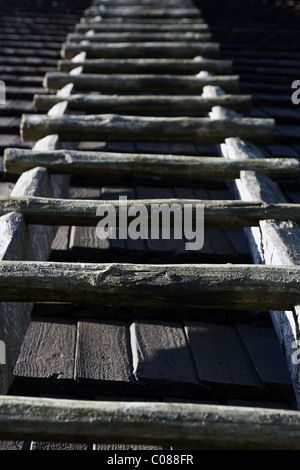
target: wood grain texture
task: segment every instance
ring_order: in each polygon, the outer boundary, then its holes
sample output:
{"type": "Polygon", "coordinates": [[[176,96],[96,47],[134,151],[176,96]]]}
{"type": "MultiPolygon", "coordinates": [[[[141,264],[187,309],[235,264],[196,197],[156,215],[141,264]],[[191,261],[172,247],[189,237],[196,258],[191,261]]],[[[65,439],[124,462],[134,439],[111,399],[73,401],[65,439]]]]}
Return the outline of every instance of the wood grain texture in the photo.
{"type": "MultiPolygon", "coordinates": [[[[52,241],[56,232],[56,227],[45,228],[36,225],[25,227],[23,218],[13,212],[1,227],[7,229],[3,234],[2,240],[6,240],[1,247],[0,259],[34,259],[39,260],[48,258],[50,254],[52,241]]],[[[33,303],[22,303],[16,302],[12,304],[10,303],[1,304],[1,314],[0,333],[6,345],[7,359],[7,366],[1,376],[0,393],[7,393],[13,379],[13,371],[29,322],[33,303]]],[[[32,197],[36,196],[65,197],[69,177],[49,175],[46,169],[37,167],[22,174],[18,180],[11,194],[13,197],[26,196],[32,197]]],[[[49,151],[64,147],[59,140],[58,135],[48,135],[36,142],[33,149],[43,151],[49,151]]],[[[62,104],[49,111],[49,116],[66,111],[66,107],[62,104]]]]}
{"type": "Polygon", "coordinates": [[[42,320],[32,320],[27,331],[14,371],[15,378],[14,383],[14,389],[17,390],[21,389],[34,390],[39,388],[58,391],[62,391],[69,390],[74,377],[74,357],[76,333],[76,322],[68,319],[57,319],[45,318],[42,320]]]}
{"type": "MultiPolygon", "coordinates": [[[[261,221],[259,228],[245,229],[247,234],[253,258],[258,263],[263,263],[287,266],[299,264],[299,246],[300,234],[298,225],[291,222],[275,222],[271,220],[261,221]]],[[[271,316],[280,345],[285,353],[288,366],[292,380],[297,402],[299,406],[299,398],[300,394],[298,382],[298,364],[292,361],[295,350],[293,346],[298,339],[299,335],[299,307],[297,301],[296,304],[285,311],[279,311],[271,309],[271,316]]],[[[236,181],[235,186],[237,197],[248,200],[262,200],[273,203],[276,202],[285,202],[286,200],[279,187],[276,183],[268,179],[267,177],[256,172],[241,172],[241,180],[236,181]]],[[[256,147],[240,139],[231,139],[226,140],[225,145],[221,146],[221,152],[225,158],[242,158],[246,159],[259,158],[263,156],[262,152],[256,147]]]]}
{"type": "MultiPolygon", "coordinates": [[[[273,158],[245,160],[241,159],[227,160],[216,157],[196,157],[188,155],[176,155],[175,150],[181,151],[180,145],[172,144],[172,155],[154,154],[136,154],[93,151],[67,151],[45,152],[30,151],[21,149],[6,149],[4,160],[6,171],[21,172],[31,169],[36,166],[45,167],[51,173],[57,174],[69,173],[81,175],[121,175],[128,176],[132,174],[146,176],[157,176],[167,178],[211,178],[215,179],[238,178],[241,171],[256,171],[265,174],[273,179],[298,179],[300,172],[300,164],[298,160],[286,158],[279,159],[273,158]]],[[[208,197],[201,197],[202,200],[208,197]]]]}
{"type": "Polygon", "coordinates": [[[105,43],[99,44],[73,44],[65,43],[62,48],[61,55],[63,59],[71,59],[82,51],[86,52],[88,58],[142,58],[146,57],[157,58],[184,58],[188,58],[192,59],[196,56],[201,55],[213,59],[219,59],[219,45],[213,42],[209,43],[172,42],[150,42],[139,45],[134,45],[131,43],[105,43]]]}
{"type": "Polygon", "coordinates": [[[123,322],[99,320],[83,320],[78,322],[78,330],[76,350],[76,361],[75,378],[77,381],[93,383],[93,390],[102,394],[107,394],[130,393],[134,388],[134,382],[132,374],[132,369],[130,348],[129,331],[127,324],[123,322]]]}
{"type": "Polygon", "coordinates": [[[222,119],[169,117],[165,118],[160,117],[128,116],[109,114],[80,116],[71,115],[62,117],[42,115],[23,115],[21,125],[21,132],[23,141],[34,141],[52,133],[58,133],[62,140],[103,141],[130,142],[134,141],[161,142],[175,142],[222,143],[228,136],[237,135],[252,142],[263,144],[270,143],[273,139],[274,119],[246,118],[238,118],[222,119]]]}
{"type": "Polygon", "coordinates": [[[185,330],[188,342],[191,348],[198,374],[204,383],[212,387],[218,393],[223,387],[227,389],[227,393],[239,396],[246,394],[257,393],[262,392],[262,385],[254,369],[249,363],[239,338],[233,327],[228,325],[214,325],[207,323],[185,322],[185,330]]]}
{"type": "MultiPolygon", "coordinates": [[[[79,93],[68,98],[68,103],[71,110],[75,110],[86,111],[90,113],[106,113],[135,114],[140,115],[152,113],[156,114],[161,113],[165,115],[174,114],[182,115],[187,113],[189,115],[206,113],[214,106],[224,106],[242,113],[250,112],[251,108],[251,101],[250,96],[228,94],[217,97],[209,97],[194,95],[179,95],[175,96],[164,94],[166,91],[162,91],[160,95],[157,89],[157,95],[122,95],[122,90],[118,89],[118,94],[110,95],[88,95],[79,93]]],[[[38,94],[34,96],[34,106],[37,111],[46,111],[59,102],[60,98],[55,96],[38,94]]]]}
{"type": "MultiPolygon", "coordinates": [[[[55,227],[48,228],[37,226],[26,226],[23,217],[20,213],[12,213],[1,217],[0,232],[1,239],[0,246],[0,260],[16,260],[21,259],[25,260],[42,259],[47,259],[50,253],[51,242],[55,234],[55,227]]],[[[28,303],[14,302],[16,303],[1,303],[0,335],[0,339],[5,342],[6,348],[6,367],[1,367],[0,376],[0,392],[6,394],[13,380],[13,369],[17,360],[24,337],[29,324],[32,304],[28,303]]],[[[12,196],[38,196],[53,195],[56,190],[51,184],[51,180],[46,169],[42,168],[36,168],[22,174],[18,180],[11,193],[12,196]]],[[[59,191],[54,194],[61,194],[59,191]]]]}
{"type": "Polygon", "coordinates": [[[72,75],[59,72],[48,72],[45,77],[44,82],[44,86],[50,90],[58,90],[69,83],[73,83],[77,91],[82,91],[128,93],[165,93],[169,94],[174,93],[179,93],[187,95],[202,92],[204,87],[208,85],[219,86],[227,92],[237,92],[239,88],[239,76],[233,75],[222,76],[220,75],[212,75],[201,72],[196,75],[186,76],[166,75],[159,75],[111,74],[103,74],[99,75],[95,74],[88,74],[72,75]]]}
{"type": "Polygon", "coordinates": [[[213,405],[157,403],[99,402],[16,397],[1,397],[0,404],[1,413],[0,428],[1,439],[25,439],[51,441],[94,443],[116,443],[158,445],[172,445],[189,448],[203,446],[215,449],[299,449],[299,413],[295,411],[213,405]]]}
{"type": "Polygon", "coordinates": [[[194,41],[205,42],[212,39],[211,33],[207,32],[174,32],[170,33],[162,32],[118,32],[117,33],[111,32],[106,32],[102,33],[97,31],[92,35],[86,36],[85,34],[71,33],[67,35],[67,42],[76,43],[83,41],[83,40],[91,42],[101,42],[105,41],[112,42],[152,42],[157,41],[161,42],[166,41],[194,41]]]}
{"type": "MultiPolygon", "coordinates": [[[[211,59],[205,57],[199,56],[192,59],[158,59],[145,58],[135,59],[130,58],[108,59],[88,59],[78,62],[78,66],[83,67],[84,73],[118,73],[131,74],[146,73],[150,74],[154,73],[165,74],[190,75],[199,73],[201,71],[206,71],[221,74],[227,74],[232,73],[232,61],[211,59]]],[[[74,63],[70,60],[60,60],[58,63],[58,70],[61,72],[70,72],[74,67],[74,63]]],[[[126,27],[130,29],[136,25],[119,24],[120,27],[126,27]]],[[[140,28],[147,28],[147,24],[142,24],[140,28]]]]}
{"type": "Polygon", "coordinates": [[[260,378],[265,386],[271,386],[276,384],[287,385],[291,385],[291,379],[289,375],[286,360],[280,349],[280,346],[274,330],[270,328],[256,328],[249,325],[238,325],[237,330],[260,378]]]}
{"type": "Polygon", "coordinates": [[[150,388],[156,386],[161,394],[172,389],[173,393],[185,396],[190,393],[199,393],[208,391],[208,388],[202,386],[197,376],[181,323],[177,322],[159,322],[139,321],[132,324],[130,328],[132,353],[133,359],[133,372],[134,376],[138,382],[146,385],[150,388]]]}
{"type": "MultiPolygon", "coordinates": [[[[300,222],[300,204],[281,203],[277,204],[267,204],[263,202],[252,202],[228,200],[204,200],[200,199],[184,200],[169,197],[162,199],[126,199],[127,209],[131,206],[142,204],[147,214],[147,222],[155,226],[155,215],[166,206],[168,212],[172,209],[181,218],[187,205],[191,210],[191,221],[192,227],[196,227],[197,211],[202,205],[204,210],[204,223],[209,226],[259,226],[260,221],[271,219],[277,221],[289,221],[300,222]]],[[[27,223],[31,224],[60,225],[96,226],[102,216],[97,214],[97,210],[102,208],[102,212],[109,207],[117,215],[111,225],[120,229],[120,216],[122,205],[120,199],[90,200],[76,200],[36,197],[0,197],[0,215],[5,215],[11,212],[19,212],[23,214],[27,223]]],[[[126,225],[131,223],[137,218],[133,211],[128,215],[126,225]]],[[[169,223],[173,228],[176,224],[176,217],[172,214],[169,223]]],[[[156,194],[166,195],[170,192],[157,189],[156,194]]],[[[168,221],[164,220],[165,227],[168,221]]],[[[120,197],[123,192],[119,191],[120,197]]]]}
{"type": "Polygon", "coordinates": [[[299,266],[291,266],[286,270],[286,266],[238,265],[207,265],[185,264],[176,265],[126,264],[110,263],[112,264],[35,262],[0,261],[0,299],[4,301],[33,301],[37,302],[52,301],[100,303],[111,305],[160,307],[165,306],[173,306],[191,308],[200,307],[214,309],[222,305],[222,309],[291,309],[299,300],[299,266]]]}

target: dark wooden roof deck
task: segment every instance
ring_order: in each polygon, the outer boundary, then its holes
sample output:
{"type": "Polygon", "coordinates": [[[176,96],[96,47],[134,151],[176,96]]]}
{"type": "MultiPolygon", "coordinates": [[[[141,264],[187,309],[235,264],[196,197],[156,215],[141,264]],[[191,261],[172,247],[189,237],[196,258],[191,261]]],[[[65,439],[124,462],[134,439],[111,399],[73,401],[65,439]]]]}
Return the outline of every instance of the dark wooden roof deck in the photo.
{"type": "MultiPolygon", "coordinates": [[[[77,397],[98,400],[152,400],[164,402],[218,403],[227,405],[252,406],[282,409],[297,409],[291,379],[268,312],[260,311],[216,311],[187,311],[119,308],[106,306],[91,306],[87,304],[35,304],[32,319],[17,362],[10,395],[77,397]]],[[[298,78],[297,36],[295,31],[299,10],[288,6],[280,8],[280,22],[277,8],[270,1],[265,8],[257,1],[257,11],[236,7],[235,2],[218,2],[221,13],[216,19],[211,2],[197,1],[216,41],[222,44],[222,58],[234,60],[234,72],[241,76],[241,90],[254,96],[252,116],[273,117],[277,120],[274,144],[261,147],[267,157],[299,157],[299,109],[291,103],[291,81],[298,78]]],[[[46,35],[43,28],[43,14],[40,19],[24,4],[25,12],[17,3],[13,15],[3,12],[2,23],[7,30],[0,53],[3,74],[0,78],[7,83],[8,105],[0,108],[0,147],[32,147],[31,143],[23,143],[19,136],[20,117],[23,112],[32,113],[32,94],[43,92],[42,80],[46,71],[55,70],[63,36],[73,31],[84,7],[79,1],[61,24],[61,16],[69,2],[62,3],[59,13],[51,15],[46,35]],[[14,16],[22,15],[22,30],[15,27],[14,16]],[[60,24],[60,34],[56,36],[56,24],[60,24]]],[[[204,263],[252,263],[252,257],[242,228],[207,227],[204,247],[200,252],[186,253],[181,240],[133,241],[114,240],[104,242],[97,239],[94,228],[62,226],[53,242],[50,260],[83,262],[204,263]]],[[[122,194],[131,199],[172,198],[231,199],[226,183],[220,180],[198,181],[170,181],[141,177],[84,177],[72,176],[68,197],[76,199],[117,199],[122,194]]],[[[80,142],[78,149],[149,153],[218,156],[217,146],[207,144],[80,142]]],[[[2,441],[2,449],[74,448],[66,445],[2,441]]],[[[280,186],[289,202],[300,203],[299,182],[281,181],[280,186]]],[[[10,194],[18,175],[2,173],[0,187],[2,194],[10,194]]],[[[107,449],[104,444],[93,448],[107,449]]],[[[91,449],[87,444],[79,449],[91,449]]]]}

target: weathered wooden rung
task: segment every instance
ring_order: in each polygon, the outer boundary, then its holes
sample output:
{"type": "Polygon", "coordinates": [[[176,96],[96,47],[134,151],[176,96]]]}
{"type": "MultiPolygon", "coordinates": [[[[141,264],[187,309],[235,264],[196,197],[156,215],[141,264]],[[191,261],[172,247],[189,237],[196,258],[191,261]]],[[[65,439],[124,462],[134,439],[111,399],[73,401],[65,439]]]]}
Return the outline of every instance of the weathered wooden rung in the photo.
{"type": "Polygon", "coordinates": [[[88,58],[148,58],[181,58],[185,59],[194,57],[200,55],[214,59],[219,59],[219,44],[212,42],[203,43],[185,42],[146,42],[142,44],[133,44],[129,42],[125,43],[104,43],[95,44],[85,43],[77,44],[67,43],[63,44],[61,54],[63,59],[70,59],[81,52],[86,52],[88,58]]]}
{"type": "Polygon", "coordinates": [[[80,116],[70,115],[61,117],[57,116],[35,115],[23,115],[21,125],[22,140],[31,142],[51,134],[58,134],[62,140],[69,141],[111,141],[184,142],[222,143],[227,137],[239,136],[243,139],[251,142],[265,144],[273,142],[274,132],[274,120],[265,118],[234,118],[218,119],[186,117],[172,117],[166,118],[147,116],[127,116],[108,114],[80,116]]]}
{"type": "Polygon", "coordinates": [[[200,308],[216,309],[222,305],[223,309],[291,310],[300,300],[300,266],[279,267],[259,265],[198,265],[192,264],[170,265],[71,263],[5,261],[0,261],[0,301],[60,302],[103,303],[107,305],[130,306],[200,308]]]}
{"type": "MultiPolygon", "coordinates": [[[[204,208],[204,221],[207,226],[259,226],[260,221],[266,220],[293,221],[300,224],[300,204],[291,204],[287,203],[277,204],[267,204],[263,202],[253,202],[229,200],[221,200],[161,199],[143,199],[141,200],[127,200],[127,206],[142,206],[146,210],[146,214],[149,225],[159,223],[158,218],[152,219],[162,208],[166,207],[172,209],[180,214],[180,224],[182,224],[182,216],[185,206],[189,206],[192,211],[191,223],[194,228],[197,224],[197,207],[201,204],[204,208]]],[[[0,216],[13,212],[19,212],[23,214],[27,223],[34,224],[55,225],[96,226],[101,217],[95,213],[102,207],[102,213],[109,205],[116,213],[115,227],[119,227],[119,215],[123,206],[119,201],[99,200],[81,200],[28,197],[0,197],[0,216]]],[[[172,211],[167,210],[171,226],[177,226],[178,220],[172,211]]],[[[136,214],[126,216],[126,225],[136,218],[136,214]]]]}
{"type": "Polygon", "coordinates": [[[227,160],[216,157],[201,157],[170,155],[133,154],[105,152],[67,151],[62,150],[50,152],[41,152],[23,149],[13,149],[7,148],[4,153],[4,167],[7,172],[20,173],[35,167],[46,167],[50,173],[62,174],[67,173],[86,175],[90,174],[99,175],[133,175],[152,176],[172,178],[218,178],[227,179],[240,178],[240,171],[255,171],[266,175],[274,179],[298,179],[300,175],[300,163],[298,159],[286,158],[260,158],[248,160],[243,159],[227,160]]]}
{"type": "Polygon", "coordinates": [[[76,66],[83,67],[83,73],[109,73],[116,74],[120,73],[129,74],[151,74],[155,73],[164,74],[191,75],[199,73],[201,71],[206,71],[221,74],[230,74],[232,71],[232,62],[227,60],[218,60],[210,59],[199,56],[193,59],[151,59],[147,58],[143,59],[92,59],[76,62],[76,64],[70,60],[62,60],[58,61],[58,69],[62,72],[69,72],[76,66]]]}
{"type": "Polygon", "coordinates": [[[107,75],[87,74],[73,75],[56,72],[48,72],[45,77],[44,81],[44,85],[47,89],[54,90],[59,90],[68,83],[73,83],[77,91],[85,91],[116,92],[118,93],[125,92],[136,92],[145,93],[149,92],[158,93],[180,93],[189,94],[202,92],[204,86],[209,85],[222,87],[225,91],[232,92],[238,91],[239,87],[239,76],[234,75],[222,76],[212,76],[201,73],[195,76],[141,75],[113,75],[109,74],[107,75]]]}
{"type": "Polygon", "coordinates": [[[115,23],[95,22],[92,26],[88,23],[80,23],[75,26],[75,31],[78,33],[84,34],[92,29],[96,32],[165,32],[163,33],[169,32],[178,33],[182,32],[191,33],[203,32],[208,31],[209,28],[207,24],[201,22],[187,25],[183,23],[179,23],[161,24],[154,22],[142,23],[138,23],[136,20],[131,23],[115,23]]]}
{"type": "Polygon", "coordinates": [[[77,43],[83,41],[87,41],[92,43],[105,41],[110,42],[137,42],[148,41],[152,42],[159,41],[196,41],[203,42],[210,41],[212,37],[211,33],[205,32],[197,33],[199,32],[178,32],[180,33],[169,32],[165,33],[155,32],[146,33],[148,32],[110,32],[98,33],[90,35],[71,33],[67,36],[67,42],[72,43],[77,43]]]}
{"type": "MultiPolygon", "coordinates": [[[[300,450],[300,421],[299,412],[293,410],[257,408],[217,405],[182,403],[107,401],[94,401],[2,396],[0,400],[0,438],[7,440],[24,440],[85,443],[145,444],[182,447],[187,448],[205,448],[219,450],[258,450],[300,450]]],[[[187,462],[188,455],[184,455],[185,459],[179,456],[179,462],[187,462]]]]}
{"type": "Polygon", "coordinates": [[[105,6],[103,8],[95,6],[96,7],[91,7],[85,10],[85,17],[93,17],[101,15],[103,17],[110,17],[115,18],[115,17],[140,18],[169,18],[173,19],[190,18],[194,20],[201,17],[201,11],[197,8],[165,8],[167,9],[159,8],[151,8],[146,6],[136,7],[128,7],[124,6],[120,7],[114,7],[110,8],[105,6]]]}
{"type": "MultiPolygon", "coordinates": [[[[177,114],[192,113],[196,114],[209,112],[213,106],[221,106],[232,109],[238,112],[242,112],[246,113],[251,111],[251,95],[244,95],[226,94],[214,97],[178,95],[174,96],[168,95],[110,95],[72,94],[66,100],[71,110],[82,110],[88,113],[106,113],[108,112],[126,114],[145,114],[151,112],[164,114],[169,113],[179,113],[177,114]]],[[[63,99],[55,95],[45,95],[39,94],[34,96],[34,106],[37,111],[48,111],[52,107],[63,99]]]]}
{"type": "MultiPolygon", "coordinates": [[[[124,17],[126,16],[112,18],[110,17],[103,17],[100,15],[96,17],[83,17],[80,19],[81,23],[92,25],[94,24],[98,24],[100,20],[102,23],[121,24],[128,23],[132,24],[133,21],[140,24],[147,24],[152,23],[154,20],[156,24],[161,25],[174,25],[174,19],[170,18],[138,18],[124,17]]],[[[203,18],[199,17],[195,19],[191,18],[182,17],[180,20],[180,24],[184,25],[188,25],[201,24],[205,23],[203,18]]]]}

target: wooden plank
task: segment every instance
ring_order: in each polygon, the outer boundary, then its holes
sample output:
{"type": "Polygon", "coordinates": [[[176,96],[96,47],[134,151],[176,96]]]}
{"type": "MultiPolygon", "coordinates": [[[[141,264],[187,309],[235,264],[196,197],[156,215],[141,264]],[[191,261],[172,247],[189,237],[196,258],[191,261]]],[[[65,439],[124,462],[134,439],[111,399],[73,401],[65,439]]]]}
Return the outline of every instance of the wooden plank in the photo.
{"type": "Polygon", "coordinates": [[[139,321],[132,323],[130,328],[133,363],[133,372],[134,376],[139,383],[152,387],[158,388],[158,393],[166,393],[166,391],[185,396],[190,394],[208,391],[208,388],[202,386],[200,381],[197,376],[181,323],[177,322],[159,322],[139,321]]]}
{"type": "Polygon", "coordinates": [[[275,331],[271,328],[265,328],[255,327],[248,325],[237,325],[236,327],[246,349],[263,384],[268,387],[281,386],[281,393],[284,393],[284,387],[289,384],[291,392],[291,379],[288,370],[286,360],[282,353],[275,331]],[[276,363],[273,359],[276,358],[276,363]]]}
{"type": "Polygon", "coordinates": [[[129,330],[128,325],[124,322],[104,320],[82,320],[78,322],[78,329],[76,349],[76,357],[75,380],[86,383],[89,388],[95,393],[105,395],[127,394],[134,391],[136,387],[132,373],[132,368],[130,347],[129,330]]]}
{"type": "Polygon", "coordinates": [[[23,115],[21,125],[21,134],[23,141],[34,141],[50,134],[58,134],[62,140],[71,141],[114,141],[123,142],[141,141],[178,142],[221,143],[228,137],[236,135],[251,142],[263,144],[273,141],[274,119],[246,118],[212,119],[206,118],[176,117],[163,118],[159,117],[127,116],[108,114],[83,116],[69,115],[64,117],[41,115],[23,115]]]}
{"type": "MultiPolygon", "coordinates": [[[[168,206],[165,215],[170,215],[169,226],[174,227],[176,223],[176,219],[172,213],[173,209],[179,216],[181,221],[186,206],[190,206],[192,214],[191,219],[192,227],[197,227],[197,208],[202,205],[204,209],[204,223],[209,226],[259,226],[260,221],[271,219],[279,221],[289,221],[300,222],[300,204],[267,204],[263,202],[253,202],[229,200],[203,200],[199,199],[185,200],[166,198],[168,199],[149,199],[126,200],[127,208],[136,204],[142,204],[147,212],[147,221],[149,226],[156,223],[156,215],[164,206],[168,206]]],[[[19,212],[23,214],[27,223],[32,224],[92,226],[96,226],[101,219],[101,215],[97,215],[97,211],[102,208],[102,212],[109,206],[116,216],[111,223],[112,227],[119,228],[121,207],[120,200],[77,200],[35,197],[11,197],[0,197],[0,215],[5,215],[11,212],[19,212]]],[[[136,218],[136,214],[128,214],[126,210],[126,229],[136,218]]]]}
{"type": "Polygon", "coordinates": [[[185,95],[202,92],[204,87],[208,85],[219,86],[228,92],[237,92],[239,88],[239,76],[235,75],[221,76],[207,75],[202,72],[194,76],[159,75],[111,74],[82,74],[75,76],[58,72],[48,72],[44,79],[44,86],[49,90],[59,90],[70,82],[74,83],[76,91],[82,91],[128,93],[177,93],[186,94],[185,95]]]}
{"type": "MultiPolygon", "coordinates": [[[[198,56],[191,59],[171,59],[167,58],[163,59],[140,58],[140,59],[127,58],[111,59],[105,58],[81,60],[76,65],[83,67],[84,73],[112,73],[116,74],[121,72],[125,74],[151,74],[155,73],[164,74],[190,75],[199,73],[201,71],[206,71],[224,75],[232,73],[232,65],[231,61],[210,59],[202,56],[198,56]]],[[[70,72],[75,66],[73,61],[69,60],[60,60],[58,63],[58,70],[61,72],[70,72]]],[[[148,25],[142,25],[143,28],[148,25]]],[[[125,24],[119,26],[127,26],[125,24]]]]}
{"type": "Polygon", "coordinates": [[[82,51],[86,52],[88,58],[142,58],[146,57],[151,58],[162,58],[185,59],[194,57],[200,55],[213,59],[219,59],[219,47],[218,43],[211,42],[207,43],[191,43],[183,42],[149,42],[137,45],[130,43],[117,43],[79,44],[74,44],[66,43],[62,45],[61,55],[63,59],[71,59],[82,51]]]}
{"type": "MultiPolygon", "coordinates": [[[[268,223],[260,222],[260,230],[265,263],[272,265],[276,263],[284,265],[289,269],[289,266],[300,265],[300,226],[292,222],[282,223],[277,223],[273,221],[265,221],[268,223]]],[[[292,379],[298,406],[300,402],[300,392],[298,379],[299,367],[297,354],[295,359],[295,354],[299,339],[299,316],[300,310],[298,301],[293,308],[283,312],[271,311],[271,315],[275,329],[286,358],[292,379]]]]}
{"type": "MultiPolygon", "coordinates": [[[[21,173],[37,166],[44,167],[51,173],[55,174],[102,175],[122,175],[127,176],[135,174],[145,176],[155,176],[167,178],[176,178],[225,179],[238,178],[241,171],[257,171],[268,176],[273,179],[298,179],[300,172],[300,164],[298,159],[283,158],[241,159],[227,160],[216,157],[196,157],[185,155],[135,154],[93,151],[93,152],[73,150],[68,151],[64,150],[43,152],[13,148],[5,150],[4,157],[5,171],[10,172],[21,173]]],[[[173,146],[172,151],[181,149],[173,146]]],[[[194,194],[191,198],[196,198],[194,194]]]]}
{"type": "Polygon", "coordinates": [[[76,226],[72,226],[70,234],[69,248],[77,254],[88,254],[91,250],[94,251],[95,249],[100,250],[106,250],[110,248],[110,243],[108,239],[102,241],[96,234],[96,227],[92,227],[84,226],[80,227],[76,226]]]}
{"type": "MultiPolygon", "coordinates": [[[[295,265],[299,265],[300,239],[300,231],[299,226],[291,222],[276,222],[270,220],[266,221],[261,221],[259,229],[252,228],[247,233],[251,248],[253,258],[259,263],[275,264],[281,264],[285,266],[295,265]]],[[[271,317],[281,346],[286,356],[288,366],[292,379],[297,402],[299,407],[300,399],[300,391],[298,383],[298,364],[293,359],[295,351],[294,347],[298,340],[299,334],[298,309],[299,309],[297,301],[295,305],[286,311],[275,311],[271,310],[271,317]]],[[[236,190],[239,197],[252,200],[262,200],[270,202],[283,202],[286,200],[277,184],[267,179],[267,177],[258,173],[242,173],[244,184],[237,179],[236,186],[236,190]]],[[[256,158],[261,156],[261,152],[255,147],[239,139],[230,139],[226,141],[226,145],[221,147],[221,151],[225,158],[256,158]]]]}
{"type": "Polygon", "coordinates": [[[74,185],[74,184],[69,187],[69,191],[68,195],[70,199],[75,200],[85,200],[83,199],[90,200],[96,200],[100,199],[101,195],[101,189],[99,186],[83,185],[74,185]]]}
{"type": "Polygon", "coordinates": [[[105,264],[37,262],[0,261],[0,282],[1,288],[0,297],[1,301],[25,301],[44,302],[46,296],[48,301],[103,303],[110,305],[123,305],[156,307],[169,306],[192,308],[202,307],[211,309],[218,308],[221,304],[223,309],[291,309],[299,300],[299,266],[292,266],[287,270],[285,265],[277,267],[258,265],[196,265],[192,264],[170,265],[105,264]]]}
{"type": "MultiPolygon", "coordinates": [[[[10,213],[1,217],[0,232],[0,260],[19,260],[17,259],[29,260],[37,259],[38,260],[47,259],[50,253],[52,239],[55,233],[55,227],[45,229],[38,226],[25,226],[24,217],[19,213],[10,213]]],[[[18,302],[13,304],[0,304],[1,311],[0,328],[0,339],[5,342],[6,348],[6,368],[1,367],[0,383],[0,390],[2,394],[7,393],[13,379],[13,369],[17,360],[22,342],[29,324],[32,304],[18,302]]],[[[12,196],[20,196],[59,195],[58,188],[51,188],[51,181],[46,169],[40,168],[35,168],[23,174],[17,182],[12,192],[12,196]]]]}
{"type": "Polygon", "coordinates": [[[31,393],[42,387],[40,391],[47,390],[51,390],[63,392],[69,390],[74,376],[74,355],[76,335],[76,322],[68,319],[61,319],[43,318],[43,320],[33,319],[30,324],[21,348],[20,354],[15,367],[14,372],[15,377],[13,387],[15,392],[26,390],[31,393]]]}
{"type": "MultiPolygon", "coordinates": [[[[0,260],[33,259],[47,259],[51,251],[51,244],[56,232],[55,227],[25,226],[24,219],[18,213],[12,213],[1,219],[2,237],[3,242],[0,247],[0,260]]],[[[7,367],[1,371],[0,388],[0,393],[7,393],[13,380],[13,369],[19,354],[21,345],[28,327],[33,303],[24,303],[16,302],[12,304],[1,304],[1,315],[0,328],[1,338],[6,343],[7,367]]],[[[68,185],[68,177],[57,175],[49,175],[46,169],[38,167],[27,172],[23,173],[17,182],[11,194],[14,197],[25,196],[36,197],[34,196],[65,197],[68,185]]],[[[49,151],[64,147],[57,135],[49,135],[37,142],[33,148],[34,150],[49,151]]],[[[63,104],[49,111],[52,116],[58,113],[67,111],[63,104]]]]}
{"type": "Polygon", "coordinates": [[[221,398],[226,388],[226,396],[243,396],[244,393],[249,396],[253,393],[262,393],[262,385],[243,349],[239,338],[233,326],[193,322],[185,322],[185,330],[188,342],[190,346],[196,366],[197,372],[203,383],[209,385],[218,395],[221,398]]]}
{"type": "Polygon", "coordinates": [[[0,437],[6,439],[26,439],[52,441],[95,443],[125,443],[161,445],[174,445],[189,448],[203,446],[216,449],[282,449],[299,449],[299,435],[300,423],[299,412],[290,410],[281,410],[240,407],[231,407],[219,405],[179,404],[162,403],[98,402],[17,397],[1,397],[0,402],[1,417],[0,424],[0,437]]]}
{"type": "Polygon", "coordinates": [[[57,256],[58,252],[63,252],[68,249],[70,234],[70,228],[67,226],[60,226],[52,242],[51,247],[52,257],[53,255],[53,251],[57,253],[56,254],[57,256]]]}
{"type": "MultiPolygon", "coordinates": [[[[179,96],[163,95],[158,94],[154,95],[98,95],[76,94],[67,99],[70,109],[82,111],[85,110],[91,113],[104,113],[108,112],[128,114],[132,113],[141,114],[146,114],[151,112],[167,114],[172,113],[182,114],[187,113],[192,114],[200,114],[209,111],[212,107],[217,105],[224,106],[239,112],[250,112],[251,108],[251,97],[246,95],[225,95],[211,98],[202,96],[194,95],[190,96],[186,95],[179,96]]],[[[36,111],[46,111],[59,102],[60,98],[55,96],[38,94],[34,96],[34,103],[36,111]]],[[[166,91],[173,91],[171,88],[166,91]]]]}

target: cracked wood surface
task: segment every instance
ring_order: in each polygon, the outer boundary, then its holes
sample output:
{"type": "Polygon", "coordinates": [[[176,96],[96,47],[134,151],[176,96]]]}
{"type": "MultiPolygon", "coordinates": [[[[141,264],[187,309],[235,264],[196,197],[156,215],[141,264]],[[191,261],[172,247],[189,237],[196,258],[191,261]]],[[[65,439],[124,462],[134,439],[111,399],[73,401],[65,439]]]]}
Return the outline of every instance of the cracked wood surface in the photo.
{"type": "Polygon", "coordinates": [[[274,266],[231,265],[157,265],[67,263],[2,261],[0,265],[0,282],[1,288],[0,299],[6,301],[28,301],[43,302],[46,297],[48,301],[61,301],[103,303],[110,305],[125,305],[139,306],[146,305],[154,307],[169,306],[185,306],[189,308],[202,307],[211,309],[219,307],[220,303],[224,309],[291,309],[299,300],[299,267],[274,266]]]}

